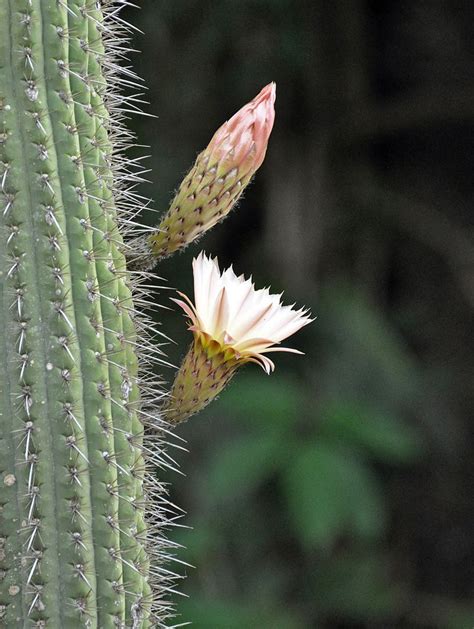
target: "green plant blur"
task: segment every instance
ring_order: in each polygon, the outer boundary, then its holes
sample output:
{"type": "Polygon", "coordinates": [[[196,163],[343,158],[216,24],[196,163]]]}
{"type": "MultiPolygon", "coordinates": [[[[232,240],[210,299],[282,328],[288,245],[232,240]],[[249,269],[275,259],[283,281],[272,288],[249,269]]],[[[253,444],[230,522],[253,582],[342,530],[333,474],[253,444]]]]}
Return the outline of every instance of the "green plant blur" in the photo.
{"type": "MultiPolygon", "coordinates": [[[[472,504],[472,460],[474,253],[472,234],[472,134],[474,122],[472,91],[472,4],[372,2],[330,3],[319,0],[181,0],[174,2],[143,0],[137,23],[147,35],[137,38],[135,64],[150,88],[151,111],[160,117],[137,126],[140,139],[151,144],[152,185],[146,190],[163,212],[179,181],[216,128],[271,79],[277,82],[276,120],[266,160],[241,204],[223,225],[156,270],[173,286],[191,295],[191,258],[203,249],[277,292],[284,290],[286,301],[309,305],[318,319],[291,340],[291,345],[306,352],[304,357],[276,355],[277,371],[269,378],[255,366],[247,366],[215,404],[180,429],[190,451],[175,454],[185,476],[169,475],[172,498],[187,511],[172,537],[187,548],[176,552],[187,577],[180,588],[189,598],[176,597],[180,619],[198,629],[471,629],[474,625],[474,523],[472,504]]],[[[177,343],[166,348],[172,362],[178,363],[190,339],[183,317],[175,311],[162,313],[163,328],[177,343]]],[[[152,213],[143,220],[157,223],[152,213]]]]}

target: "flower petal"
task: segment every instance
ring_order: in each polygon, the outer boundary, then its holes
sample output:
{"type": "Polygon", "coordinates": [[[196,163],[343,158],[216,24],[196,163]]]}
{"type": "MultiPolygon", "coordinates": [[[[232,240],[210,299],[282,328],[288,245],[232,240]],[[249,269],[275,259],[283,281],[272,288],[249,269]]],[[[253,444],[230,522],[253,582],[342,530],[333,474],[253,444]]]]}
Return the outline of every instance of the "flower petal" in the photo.
{"type": "Polygon", "coordinates": [[[274,369],[274,363],[262,354],[270,352],[281,352],[302,353],[289,347],[273,347],[313,320],[306,309],[295,310],[294,305],[282,305],[281,300],[282,294],[271,294],[269,288],[256,289],[251,279],[236,275],[232,266],[220,273],[217,258],[212,259],[202,252],[193,260],[195,305],[187,298],[181,294],[185,301],[174,299],[183,309],[193,323],[192,329],[195,335],[202,335],[221,346],[223,351],[233,350],[243,362],[257,362],[268,373],[274,369]]]}

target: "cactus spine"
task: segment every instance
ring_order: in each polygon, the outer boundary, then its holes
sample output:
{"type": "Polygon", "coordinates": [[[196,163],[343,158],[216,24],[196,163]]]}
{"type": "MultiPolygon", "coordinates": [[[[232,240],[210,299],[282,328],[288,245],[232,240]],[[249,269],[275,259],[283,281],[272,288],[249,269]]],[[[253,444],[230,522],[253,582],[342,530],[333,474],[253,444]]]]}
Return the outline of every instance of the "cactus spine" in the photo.
{"type": "Polygon", "coordinates": [[[116,12],[126,2],[79,0],[0,0],[0,505],[0,625],[6,627],[91,628],[163,626],[170,612],[166,595],[170,574],[160,566],[167,551],[161,528],[165,521],[165,500],[160,484],[147,472],[143,455],[144,420],[154,415],[146,400],[159,397],[151,384],[143,385],[141,401],[138,386],[158,353],[142,336],[144,325],[133,309],[132,289],[139,290],[126,269],[123,248],[124,227],[139,205],[132,191],[122,184],[128,178],[137,181],[132,162],[116,158],[130,137],[121,125],[117,86],[136,81],[129,70],[116,76],[115,60],[122,55],[127,28],[116,12]],[[146,523],[144,481],[157,500],[146,523]],[[141,363],[137,358],[137,329],[140,334],[141,363]]]}

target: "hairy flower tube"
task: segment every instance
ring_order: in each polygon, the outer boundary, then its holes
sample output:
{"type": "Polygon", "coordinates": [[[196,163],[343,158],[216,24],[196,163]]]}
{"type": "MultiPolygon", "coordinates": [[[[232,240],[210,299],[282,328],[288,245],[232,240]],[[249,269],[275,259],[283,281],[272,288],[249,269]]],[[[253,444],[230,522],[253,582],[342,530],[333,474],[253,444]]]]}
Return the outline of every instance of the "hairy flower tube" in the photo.
{"type": "Polygon", "coordinates": [[[258,363],[268,375],[276,367],[266,354],[279,351],[301,353],[297,350],[279,346],[280,342],[312,321],[305,309],[296,310],[291,306],[281,305],[281,295],[270,294],[269,289],[255,289],[251,279],[236,275],[231,267],[220,273],[217,258],[212,259],[201,252],[193,262],[195,304],[180,292],[181,299],[173,299],[184,310],[190,321],[189,329],[193,332],[194,340],[178,372],[165,408],[165,418],[171,423],[179,423],[203,408],[220,393],[240,366],[249,362],[258,363]]]}
{"type": "Polygon", "coordinates": [[[217,130],[206,149],[200,153],[193,167],[181,184],[169,210],[163,218],[157,229],[148,239],[148,244],[154,257],[165,257],[189,244],[207,230],[226,217],[263,161],[275,117],[274,104],[276,96],[276,87],[274,83],[270,83],[251,101],[244,106],[217,130]]]}

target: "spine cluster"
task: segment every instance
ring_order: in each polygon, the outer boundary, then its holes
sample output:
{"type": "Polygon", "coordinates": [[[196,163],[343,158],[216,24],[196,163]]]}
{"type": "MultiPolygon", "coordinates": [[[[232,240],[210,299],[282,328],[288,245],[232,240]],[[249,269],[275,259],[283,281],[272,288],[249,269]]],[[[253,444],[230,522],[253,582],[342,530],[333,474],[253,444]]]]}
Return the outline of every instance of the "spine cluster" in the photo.
{"type": "Polygon", "coordinates": [[[151,366],[160,359],[160,352],[146,336],[154,326],[135,313],[135,304],[147,301],[140,284],[147,274],[126,272],[123,239],[133,227],[133,218],[141,204],[129,186],[141,178],[135,163],[121,154],[131,139],[122,125],[123,109],[134,108],[134,98],[118,94],[123,86],[134,87],[137,79],[127,67],[119,75],[117,65],[126,52],[127,27],[117,12],[125,2],[85,0],[0,0],[0,322],[0,626],[10,627],[162,627],[170,613],[167,592],[173,575],[162,568],[169,546],[162,534],[169,508],[163,488],[146,469],[149,464],[168,465],[160,437],[146,437],[146,424],[156,425],[154,405],[160,400],[151,366]]]}

